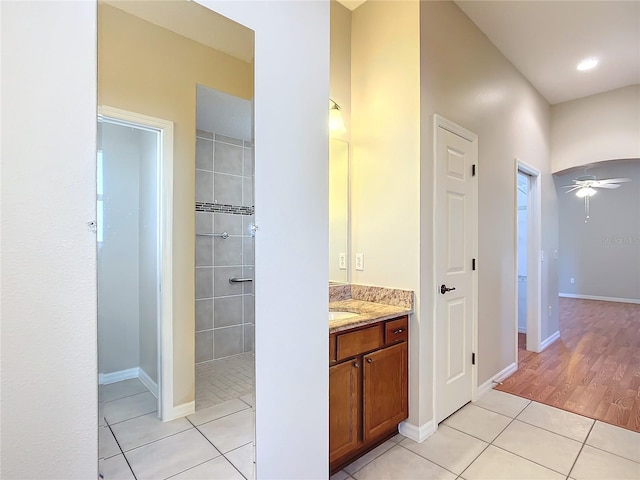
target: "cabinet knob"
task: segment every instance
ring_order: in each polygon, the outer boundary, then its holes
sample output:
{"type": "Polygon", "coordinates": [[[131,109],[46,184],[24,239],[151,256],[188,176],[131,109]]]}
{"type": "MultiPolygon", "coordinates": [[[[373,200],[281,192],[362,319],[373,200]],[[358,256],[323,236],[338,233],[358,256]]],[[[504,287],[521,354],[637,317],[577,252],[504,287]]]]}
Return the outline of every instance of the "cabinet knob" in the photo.
{"type": "Polygon", "coordinates": [[[369,363],[372,363],[372,359],[371,358],[367,358],[367,360],[365,360],[369,363]]]}
{"type": "Polygon", "coordinates": [[[359,366],[358,362],[354,362],[353,366],[356,368],[359,368],[359,366]]]}
{"type": "Polygon", "coordinates": [[[405,331],[404,328],[400,328],[396,330],[392,333],[395,335],[397,335],[405,331]]]}

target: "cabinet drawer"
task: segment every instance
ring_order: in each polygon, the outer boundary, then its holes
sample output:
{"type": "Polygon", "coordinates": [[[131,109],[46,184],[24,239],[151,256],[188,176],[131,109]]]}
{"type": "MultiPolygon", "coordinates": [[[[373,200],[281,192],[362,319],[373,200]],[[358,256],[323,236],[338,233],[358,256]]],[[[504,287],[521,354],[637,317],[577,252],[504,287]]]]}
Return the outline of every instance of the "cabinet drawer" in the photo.
{"type": "Polygon", "coordinates": [[[353,356],[380,348],[383,344],[383,334],[382,325],[375,326],[349,333],[338,335],[337,340],[337,360],[339,361],[353,356]]]}
{"type": "Polygon", "coordinates": [[[336,356],[336,335],[330,335],[329,338],[329,363],[332,364],[336,362],[337,361],[336,356]]]}
{"type": "Polygon", "coordinates": [[[405,316],[396,320],[386,322],[385,327],[385,344],[387,345],[404,341],[408,341],[408,317],[405,316]]]}

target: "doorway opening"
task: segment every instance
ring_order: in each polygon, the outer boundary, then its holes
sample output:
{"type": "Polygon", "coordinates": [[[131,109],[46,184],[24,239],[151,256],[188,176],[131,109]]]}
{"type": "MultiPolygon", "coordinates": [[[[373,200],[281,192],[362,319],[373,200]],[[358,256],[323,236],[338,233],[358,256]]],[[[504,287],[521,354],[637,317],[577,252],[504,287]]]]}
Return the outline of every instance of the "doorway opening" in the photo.
{"type": "Polygon", "coordinates": [[[515,321],[515,361],[517,362],[529,352],[539,352],[541,348],[541,320],[540,316],[541,294],[541,242],[540,171],[516,159],[515,189],[516,193],[515,209],[516,231],[516,267],[515,278],[516,282],[515,321]]]}
{"type": "MultiPolygon", "coordinates": [[[[163,120],[101,105],[98,118],[98,143],[96,177],[97,199],[98,358],[100,394],[104,397],[113,396],[123,388],[138,396],[139,407],[165,420],[172,415],[172,343],[171,288],[171,238],[172,220],[171,207],[173,147],[173,123],[163,120]]],[[[101,412],[101,423],[107,415],[114,421],[115,412],[101,412]]]]}

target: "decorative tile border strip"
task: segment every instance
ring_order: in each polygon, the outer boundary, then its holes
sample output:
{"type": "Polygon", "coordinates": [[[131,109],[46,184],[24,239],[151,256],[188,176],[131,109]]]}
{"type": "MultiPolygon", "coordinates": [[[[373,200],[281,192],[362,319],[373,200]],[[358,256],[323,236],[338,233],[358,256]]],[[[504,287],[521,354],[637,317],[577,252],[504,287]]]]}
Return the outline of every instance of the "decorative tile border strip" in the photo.
{"type": "Polygon", "coordinates": [[[241,215],[253,215],[255,210],[255,206],[238,206],[234,205],[220,204],[204,202],[196,202],[195,210],[199,212],[220,213],[232,214],[241,215]]]}

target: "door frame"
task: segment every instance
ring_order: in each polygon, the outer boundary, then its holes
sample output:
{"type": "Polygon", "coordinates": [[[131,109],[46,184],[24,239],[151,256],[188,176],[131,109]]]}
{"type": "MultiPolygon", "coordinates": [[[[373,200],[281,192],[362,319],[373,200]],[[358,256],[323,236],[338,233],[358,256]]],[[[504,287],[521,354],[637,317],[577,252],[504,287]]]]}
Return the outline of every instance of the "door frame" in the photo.
{"type": "Polygon", "coordinates": [[[529,188],[527,198],[527,303],[527,319],[526,323],[527,333],[527,351],[541,352],[541,247],[541,171],[515,157],[514,180],[514,218],[515,226],[514,230],[515,260],[514,264],[515,306],[515,340],[514,361],[518,366],[518,247],[517,224],[518,205],[517,198],[517,178],[519,172],[529,177],[529,188]]]}
{"type": "MultiPolygon", "coordinates": [[[[453,122],[438,114],[434,114],[433,143],[433,169],[434,175],[432,175],[433,215],[432,242],[433,246],[432,253],[432,265],[435,266],[437,253],[436,248],[436,227],[435,223],[437,203],[436,192],[437,179],[435,177],[438,146],[438,128],[442,128],[472,143],[478,144],[478,135],[453,122]]],[[[434,267],[432,271],[433,298],[432,316],[433,320],[432,340],[433,369],[432,373],[433,383],[433,390],[432,399],[433,409],[432,416],[434,423],[437,416],[436,404],[437,374],[437,310],[436,301],[438,293],[437,289],[439,281],[434,267]]],[[[472,336],[471,343],[473,352],[478,353],[478,269],[472,273],[472,287],[471,291],[473,296],[472,309],[472,336]]],[[[479,225],[478,202],[478,167],[476,167],[476,180],[474,188],[475,206],[473,210],[475,216],[474,227],[472,234],[473,247],[472,245],[473,257],[478,263],[478,231],[479,225]]],[[[471,374],[472,380],[470,401],[476,401],[478,397],[478,358],[475,364],[471,364],[471,374]]],[[[479,149],[478,151],[477,165],[479,165],[479,149]]]]}
{"type": "Polygon", "coordinates": [[[161,147],[159,151],[160,157],[157,164],[157,198],[156,202],[158,209],[157,246],[157,263],[158,281],[157,285],[158,311],[157,337],[158,355],[158,416],[163,421],[169,421],[182,415],[174,411],[173,392],[173,287],[172,283],[173,247],[172,231],[173,227],[173,158],[174,122],[120,109],[104,105],[98,105],[98,118],[105,117],[159,130],[161,147]]]}

